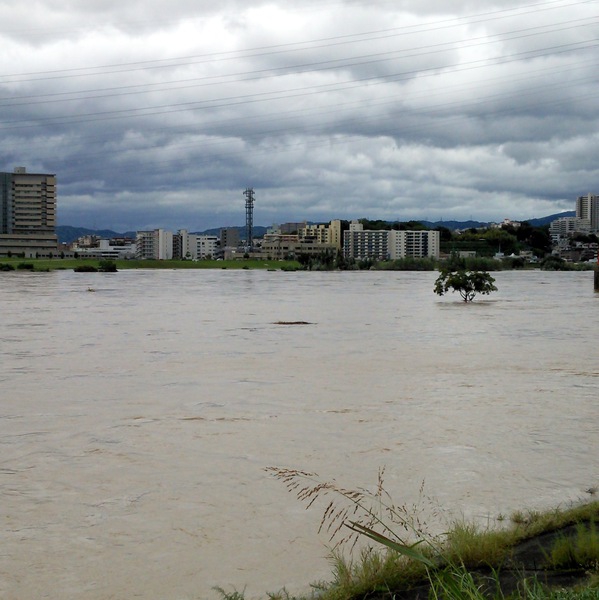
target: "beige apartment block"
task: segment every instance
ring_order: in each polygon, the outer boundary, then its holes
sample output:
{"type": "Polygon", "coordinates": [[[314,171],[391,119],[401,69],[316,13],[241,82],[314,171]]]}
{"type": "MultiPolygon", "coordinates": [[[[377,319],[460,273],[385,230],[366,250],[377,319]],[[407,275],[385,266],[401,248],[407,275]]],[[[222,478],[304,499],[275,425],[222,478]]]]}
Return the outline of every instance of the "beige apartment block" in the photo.
{"type": "Polygon", "coordinates": [[[342,229],[340,220],[333,220],[329,223],[307,225],[307,224],[298,231],[300,241],[310,241],[317,244],[325,244],[340,249],[342,246],[342,229]]]}
{"type": "Polygon", "coordinates": [[[306,255],[317,256],[324,252],[337,250],[333,245],[324,243],[319,243],[310,238],[300,239],[300,235],[290,234],[279,234],[271,233],[265,235],[262,241],[261,250],[263,256],[267,256],[275,260],[293,258],[302,255],[306,255]]]}
{"type": "Polygon", "coordinates": [[[320,244],[325,244],[329,243],[329,229],[327,224],[311,224],[299,229],[298,234],[300,240],[308,240],[320,244]]]}
{"type": "Polygon", "coordinates": [[[56,174],[27,173],[25,167],[16,167],[13,173],[4,172],[0,173],[0,255],[19,254],[29,257],[56,255],[58,246],[56,232],[56,174]]]}

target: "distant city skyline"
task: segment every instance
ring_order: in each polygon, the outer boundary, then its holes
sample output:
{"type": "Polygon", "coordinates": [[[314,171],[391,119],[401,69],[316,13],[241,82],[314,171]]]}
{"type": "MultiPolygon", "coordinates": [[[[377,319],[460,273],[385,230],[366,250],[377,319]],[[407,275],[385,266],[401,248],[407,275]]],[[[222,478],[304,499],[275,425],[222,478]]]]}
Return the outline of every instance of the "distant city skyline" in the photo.
{"type": "Polygon", "coordinates": [[[4,67],[0,77],[0,128],[4,142],[0,148],[0,172],[24,166],[31,172],[58,174],[57,223],[120,231],[157,228],[201,230],[244,223],[243,190],[251,186],[256,192],[255,222],[266,225],[286,221],[366,218],[391,220],[478,221],[526,220],[571,210],[577,197],[598,190],[599,118],[595,98],[599,83],[596,4],[580,0],[514,1],[494,0],[481,4],[417,0],[321,3],[314,0],[199,2],[144,3],[142,15],[138,4],[87,2],[62,6],[48,0],[40,0],[34,8],[14,1],[0,4],[0,53],[4,67]]]}
{"type": "MultiPolygon", "coordinates": [[[[201,224],[197,227],[192,227],[182,221],[175,216],[169,216],[167,223],[173,224],[169,226],[158,222],[151,226],[141,227],[114,227],[109,225],[103,226],[98,226],[95,217],[92,224],[89,219],[83,219],[85,224],[78,222],[64,222],[60,215],[60,202],[58,209],[59,218],[58,226],[66,226],[79,227],[92,230],[109,230],[118,232],[150,230],[159,228],[174,231],[181,229],[186,229],[190,231],[202,231],[233,227],[245,228],[243,205],[236,216],[232,215],[228,221],[224,222],[218,217],[206,217],[205,224],[201,224]]],[[[435,223],[450,222],[459,222],[500,223],[507,219],[514,221],[528,221],[544,218],[555,214],[570,213],[575,212],[573,206],[564,210],[548,214],[541,214],[526,218],[519,219],[506,215],[499,219],[481,218],[470,217],[462,219],[434,219],[416,216],[401,219],[395,218],[381,218],[379,219],[391,222],[424,221],[435,223]]],[[[379,217],[374,217],[364,214],[347,218],[335,216],[325,219],[285,219],[269,222],[262,221],[255,224],[254,227],[268,228],[276,224],[291,222],[304,222],[325,223],[338,218],[348,221],[359,219],[378,220],[379,217]]],[[[115,220],[106,215],[102,221],[109,224],[115,220]]]]}
{"type": "MultiPolygon", "coordinates": [[[[217,232],[221,230],[232,229],[238,229],[242,235],[246,228],[245,224],[238,224],[236,225],[224,225],[199,229],[190,229],[186,227],[178,227],[170,229],[163,227],[157,227],[153,229],[162,229],[174,232],[181,230],[186,230],[190,233],[196,233],[200,234],[208,232],[217,232]]],[[[81,229],[87,231],[91,234],[102,232],[110,232],[121,235],[129,233],[134,234],[142,229],[136,229],[117,230],[110,228],[93,228],[77,225],[66,224],[59,225],[57,229],[60,237],[60,232],[71,228],[77,230],[81,229]]],[[[481,221],[477,220],[455,221],[430,221],[423,219],[410,219],[406,221],[428,222],[440,225],[444,223],[462,223],[465,225],[472,223],[489,224],[494,222],[485,220],[481,221]]],[[[576,212],[575,209],[561,213],[555,213],[551,215],[544,215],[529,220],[533,222],[539,220],[543,220],[551,218],[557,219],[566,216],[574,216],[576,212]]],[[[262,225],[264,224],[256,224],[253,228],[265,231],[277,224],[262,225]]],[[[77,236],[68,235],[68,240],[76,239],[77,236]]],[[[493,223],[503,223],[503,220],[493,223]]],[[[318,222],[306,221],[308,223],[316,223],[318,222]]],[[[292,222],[282,222],[281,224],[286,224],[292,222]]],[[[369,217],[359,217],[367,219],[369,217]]],[[[514,218],[512,221],[517,222],[514,218]]],[[[323,222],[327,223],[331,220],[323,222]]]]}

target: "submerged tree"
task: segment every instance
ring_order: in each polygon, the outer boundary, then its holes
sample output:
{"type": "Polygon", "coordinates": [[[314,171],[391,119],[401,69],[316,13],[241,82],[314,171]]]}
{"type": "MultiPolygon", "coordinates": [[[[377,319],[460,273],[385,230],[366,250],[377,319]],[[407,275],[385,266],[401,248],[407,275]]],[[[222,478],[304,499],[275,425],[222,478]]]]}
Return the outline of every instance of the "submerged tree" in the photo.
{"type": "Polygon", "coordinates": [[[472,301],[477,294],[488,295],[493,291],[497,291],[497,287],[494,284],[495,280],[487,271],[475,271],[459,270],[453,271],[447,270],[443,270],[435,282],[434,292],[441,296],[450,291],[459,293],[465,303],[472,301]]]}

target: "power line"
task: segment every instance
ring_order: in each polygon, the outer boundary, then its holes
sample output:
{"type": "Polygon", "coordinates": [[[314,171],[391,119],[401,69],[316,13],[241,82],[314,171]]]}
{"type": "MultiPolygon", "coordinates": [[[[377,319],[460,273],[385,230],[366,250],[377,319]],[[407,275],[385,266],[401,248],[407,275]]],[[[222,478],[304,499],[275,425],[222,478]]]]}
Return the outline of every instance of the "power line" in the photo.
{"type": "Polygon", "coordinates": [[[570,25],[547,30],[548,25],[517,30],[499,36],[479,37],[462,40],[457,44],[453,42],[446,42],[412,48],[343,58],[331,60],[303,63],[221,75],[215,75],[165,82],[95,89],[9,97],[0,99],[4,107],[31,105],[105,98],[112,98],[129,95],[170,91],[224,83],[236,83],[310,72],[322,72],[335,69],[361,66],[395,60],[420,57],[442,52],[448,49],[455,50],[521,39],[550,33],[554,33],[597,24],[596,20],[578,19],[565,22],[570,25]],[[191,85],[156,89],[157,86],[173,83],[193,82],[202,82],[191,85]],[[107,91],[117,92],[119,93],[81,96],[69,98],[63,97],[107,91]],[[21,102],[32,98],[36,100],[29,102],[21,102]],[[215,81],[234,78],[232,81],[215,81]],[[41,100],[48,97],[55,97],[50,100],[41,100]]]}
{"type": "Polygon", "coordinates": [[[228,51],[178,57],[73,68],[32,72],[0,74],[0,78],[23,77],[33,75],[45,75],[49,76],[30,79],[18,79],[7,83],[19,83],[23,82],[118,73],[155,68],[171,68],[177,66],[188,66],[196,62],[173,62],[201,59],[200,63],[266,56],[303,49],[312,50],[326,48],[343,44],[354,44],[358,42],[368,42],[385,37],[393,37],[431,32],[453,27],[474,24],[530,14],[537,14],[541,11],[554,10],[586,4],[593,0],[581,0],[564,4],[559,0],[537,3],[514,9],[505,9],[432,22],[424,26],[417,25],[355,33],[277,45],[257,47],[239,51],[228,51]],[[112,69],[102,73],[101,69],[112,69]],[[90,73],[85,72],[90,70],[95,71],[90,73]]]}
{"type": "MultiPolygon", "coordinates": [[[[17,125],[31,120],[29,119],[0,121],[0,124],[10,123],[10,126],[0,127],[0,130],[34,127],[44,123],[61,125],[121,118],[137,118],[190,110],[201,110],[243,105],[269,100],[277,100],[336,91],[346,91],[368,82],[372,85],[381,85],[386,83],[395,82],[416,74],[437,73],[439,66],[391,74],[383,77],[377,75],[349,80],[339,83],[330,83],[307,87],[303,86],[282,91],[259,92],[251,94],[243,94],[207,100],[168,104],[145,107],[92,112],[72,116],[64,115],[37,119],[36,123],[28,125],[17,125]]],[[[444,73],[455,73],[485,67],[505,64],[516,61],[567,53],[599,46],[599,41],[586,40],[568,44],[544,48],[540,51],[527,51],[492,59],[483,59],[454,64],[452,68],[444,67],[444,73]]]]}

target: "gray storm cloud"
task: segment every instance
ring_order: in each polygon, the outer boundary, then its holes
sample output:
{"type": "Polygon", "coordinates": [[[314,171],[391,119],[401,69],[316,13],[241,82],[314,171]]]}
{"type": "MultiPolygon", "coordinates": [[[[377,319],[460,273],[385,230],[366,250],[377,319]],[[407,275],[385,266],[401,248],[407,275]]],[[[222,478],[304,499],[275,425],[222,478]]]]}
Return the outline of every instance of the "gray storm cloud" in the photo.
{"type": "Polygon", "coordinates": [[[262,224],[290,220],[326,221],[332,218],[524,219],[572,209],[575,197],[598,189],[597,145],[598,33],[597,2],[572,1],[459,3],[429,2],[242,3],[155,2],[54,2],[38,1],[35,12],[22,3],[10,2],[0,5],[0,132],[0,170],[9,170],[18,165],[59,175],[59,223],[120,230],[151,227],[199,229],[244,222],[242,190],[251,185],[256,191],[255,221],[262,224]]]}

